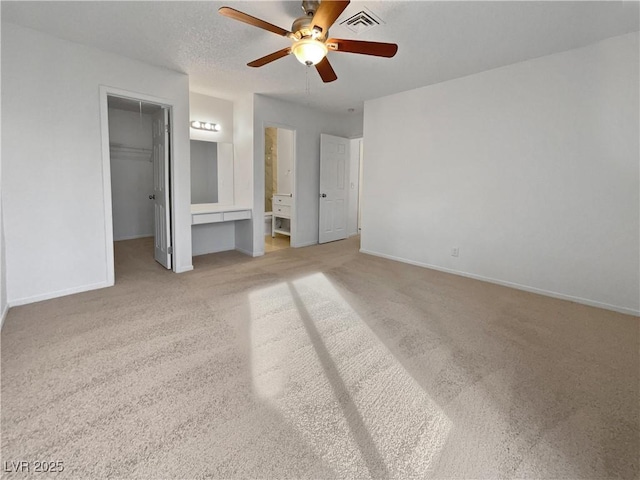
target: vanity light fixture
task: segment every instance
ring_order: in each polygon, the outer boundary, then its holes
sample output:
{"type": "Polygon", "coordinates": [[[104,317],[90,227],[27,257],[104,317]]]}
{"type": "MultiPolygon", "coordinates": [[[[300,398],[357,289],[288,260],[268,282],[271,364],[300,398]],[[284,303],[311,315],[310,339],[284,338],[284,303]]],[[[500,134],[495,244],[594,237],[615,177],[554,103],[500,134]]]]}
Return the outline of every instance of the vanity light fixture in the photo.
{"type": "Polygon", "coordinates": [[[203,130],[208,131],[219,132],[221,129],[219,124],[211,123],[210,122],[192,121],[191,123],[191,127],[195,129],[203,130]]]}

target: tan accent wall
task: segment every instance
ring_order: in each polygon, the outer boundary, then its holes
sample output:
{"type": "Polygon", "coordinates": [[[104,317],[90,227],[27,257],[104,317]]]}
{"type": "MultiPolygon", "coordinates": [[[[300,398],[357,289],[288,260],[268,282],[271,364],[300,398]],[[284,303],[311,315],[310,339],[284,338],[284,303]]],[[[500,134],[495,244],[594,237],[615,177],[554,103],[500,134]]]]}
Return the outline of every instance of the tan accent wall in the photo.
{"type": "Polygon", "coordinates": [[[277,128],[271,127],[267,127],[265,130],[265,150],[264,154],[265,162],[265,212],[272,212],[272,197],[274,193],[277,193],[277,128]]]}

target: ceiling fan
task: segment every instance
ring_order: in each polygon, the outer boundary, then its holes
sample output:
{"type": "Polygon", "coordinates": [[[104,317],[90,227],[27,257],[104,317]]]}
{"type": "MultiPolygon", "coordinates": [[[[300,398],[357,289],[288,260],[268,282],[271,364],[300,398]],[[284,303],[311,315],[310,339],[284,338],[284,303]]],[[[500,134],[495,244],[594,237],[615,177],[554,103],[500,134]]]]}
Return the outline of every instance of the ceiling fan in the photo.
{"type": "Polygon", "coordinates": [[[291,46],[275,52],[248,63],[249,67],[260,67],[293,53],[300,62],[308,66],[314,65],[322,79],[325,83],[334,81],[338,78],[326,56],[329,50],[334,51],[369,55],[390,58],[396,54],[398,48],[397,44],[328,38],[329,29],[346,8],[351,1],[323,0],[302,0],[302,8],[305,14],[294,21],[290,31],[229,7],[221,7],[218,11],[222,15],[274,33],[292,40],[291,46]]]}

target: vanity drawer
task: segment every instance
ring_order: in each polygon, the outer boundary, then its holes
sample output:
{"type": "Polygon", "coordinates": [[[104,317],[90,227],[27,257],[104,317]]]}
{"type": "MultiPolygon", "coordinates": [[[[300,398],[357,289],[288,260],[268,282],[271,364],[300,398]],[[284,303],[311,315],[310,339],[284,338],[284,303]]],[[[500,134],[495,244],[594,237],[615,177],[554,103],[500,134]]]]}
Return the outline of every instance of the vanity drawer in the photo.
{"type": "Polygon", "coordinates": [[[274,195],[272,198],[272,202],[274,210],[275,212],[275,206],[277,205],[281,205],[290,206],[291,204],[291,196],[287,195],[274,195]]]}
{"type": "Polygon", "coordinates": [[[274,204],[273,207],[273,216],[290,217],[290,211],[291,207],[287,205],[280,205],[274,204]]]}
{"type": "Polygon", "coordinates": [[[198,214],[192,215],[192,224],[196,225],[198,224],[202,224],[219,222],[223,222],[223,213],[208,213],[206,214],[198,214]]]}
{"type": "Polygon", "coordinates": [[[224,212],[224,221],[230,221],[237,220],[250,219],[251,217],[251,211],[249,210],[241,210],[243,211],[238,211],[224,212]]]}

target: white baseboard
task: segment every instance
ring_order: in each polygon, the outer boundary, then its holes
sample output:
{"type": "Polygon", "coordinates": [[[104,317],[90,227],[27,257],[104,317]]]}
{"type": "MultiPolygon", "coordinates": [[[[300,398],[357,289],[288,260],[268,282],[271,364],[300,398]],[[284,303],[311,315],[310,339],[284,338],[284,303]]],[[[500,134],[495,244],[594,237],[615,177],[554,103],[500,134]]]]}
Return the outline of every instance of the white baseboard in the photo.
{"type": "Polygon", "coordinates": [[[155,236],[152,234],[154,233],[150,234],[143,234],[139,235],[129,236],[118,238],[114,238],[114,241],[121,241],[137,239],[142,238],[147,238],[155,236]]]}
{"type": "Polygon", "coordinates": [[[176,267],[175,273],[183,273],[188,272],[194,270],[194,269],[193,265],[186,265],[188,266],[184,266],[176,267]]]}
{"type": "Polygon", "coordinates": [[[5,305],[0,318],[0,330],[1,330],[3,326],[10,307],[9,308],[9,304],[7,304],[5,305]]]}
{"type": "Polygon", "coordinates": [[[228,247],[217,248],[210,251],[200,251],[192,250],[192,256],[194,257],[198,256],[211,254],[224,252],[227,251],[231,251],[235,250],[235,245],[228,247]]]}
{"type": "Polygon", "coordinates": [[[262,252],[254,252],[238,247],[236,247],[235,250],[251,257],[256,257],[264,255],[264,251],[262,252]]]}
{"type": "Polygon", "coordinates": [[[100,283],[90,284],[72,288],[29,297],[25,297],[9,301],[9,306],[12,307],[23,305],[60,297],[84,292],[108,287],[113,286],[113,283],[107,282],[98,282],[100,283]]]}
{"type": "Polygon", "coordinates": [[[291,245],[292,248],[301,248],[316,245],[318,244],[318,241],[309,241],[311,242],[296,243],[295,245],[291,245]]]}
{"type": "Polygon", "coordinates": [[[630,308],[613,305],[597,301],[546,290],[503,280],[487,277],[471,273],[441,267],[434,265],[372,251],[360,249],[361,253],[367,254],[399,262],[452,274],[470,278],[512,288],[551,297],[595,307],[630,315],[640,316],[640,310],[635,310],[630,308]]]}

